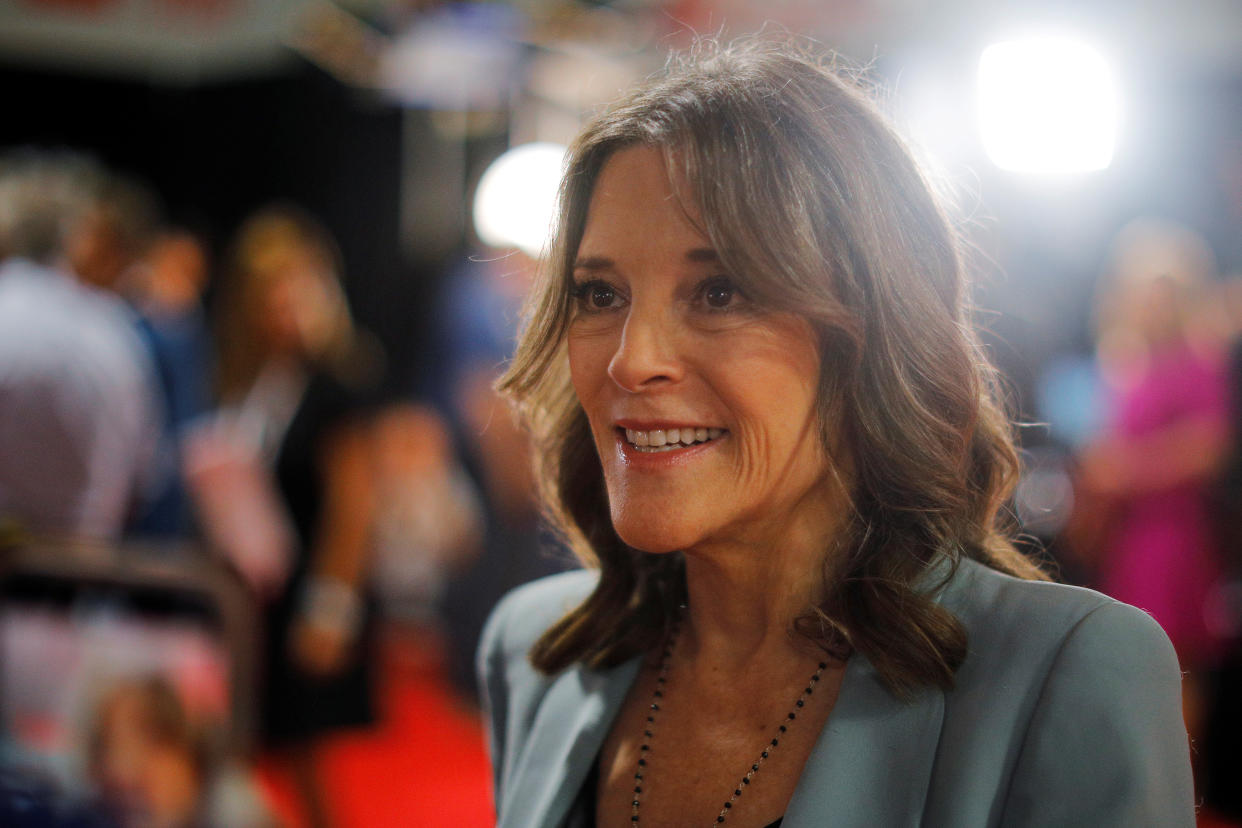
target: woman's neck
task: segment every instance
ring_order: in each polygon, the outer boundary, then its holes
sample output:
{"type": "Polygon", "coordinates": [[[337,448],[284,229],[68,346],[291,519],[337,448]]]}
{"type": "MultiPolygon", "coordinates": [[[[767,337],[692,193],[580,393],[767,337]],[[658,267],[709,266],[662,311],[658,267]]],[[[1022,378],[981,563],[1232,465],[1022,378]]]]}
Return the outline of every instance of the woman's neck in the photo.
{"type": "Polygon", "coordinates": [[[686,572],[688,606],[683,623],[684,651],[687,657],[732,669],[763,656],[795,657],[812,653],[809,644],[790,634],[795,620],[824,599],[834,538],[832,533],[817,533],[798,542],[787,536],[781,544],[762,545],[736,544],[686,551],[686,572]]]}

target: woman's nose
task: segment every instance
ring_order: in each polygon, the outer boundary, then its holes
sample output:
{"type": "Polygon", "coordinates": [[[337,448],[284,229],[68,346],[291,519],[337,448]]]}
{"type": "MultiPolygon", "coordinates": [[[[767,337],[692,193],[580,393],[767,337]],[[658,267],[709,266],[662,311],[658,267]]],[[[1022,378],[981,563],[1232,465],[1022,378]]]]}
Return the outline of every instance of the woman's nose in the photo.
{"type": "Polygon", "coordinates": [[[684,376],[684,365],[678,353],[676,332],[672,328],[672,323],[657,311],[646,311],[632,306],[623,327],[617,349],[609,363],[608,372],[611,379],[626,391],[637,392],[677,382],[684,376]]]}

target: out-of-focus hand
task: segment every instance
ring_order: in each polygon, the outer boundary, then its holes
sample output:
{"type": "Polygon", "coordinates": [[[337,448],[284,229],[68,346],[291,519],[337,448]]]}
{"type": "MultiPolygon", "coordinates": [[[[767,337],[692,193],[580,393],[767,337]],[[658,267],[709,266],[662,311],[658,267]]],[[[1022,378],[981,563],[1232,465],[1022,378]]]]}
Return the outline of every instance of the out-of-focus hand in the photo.
{"type": "Polygon", "coordinates": [[[360,631],[363,609],[361,600],[354,588],[342,580],[328,576],[311,577],[303,586],[300,610],[291,633],[290,645],[292,659],[309,674],[325,676],[341,671],[350,653],[350,649],[360,631]]]}
{"type": "Polygon", "coordinates": [[[304,618],[296,622],[292,631],[290,643],[293,660],[302,670],[311,675],[326,677],[340,672],[345,665],[350,654],[353,637],[341,629],[315,623],[304,618]]]}
{"type": "Polygon", "coordinates": [[[1124,491],[1126,484],[1125,452],[1113,441],[1104,440],[1089,447],[1080,455],[1078,483],[1080,487],[1091,494],[1098,496],[1115,496],[1124,491]]]}

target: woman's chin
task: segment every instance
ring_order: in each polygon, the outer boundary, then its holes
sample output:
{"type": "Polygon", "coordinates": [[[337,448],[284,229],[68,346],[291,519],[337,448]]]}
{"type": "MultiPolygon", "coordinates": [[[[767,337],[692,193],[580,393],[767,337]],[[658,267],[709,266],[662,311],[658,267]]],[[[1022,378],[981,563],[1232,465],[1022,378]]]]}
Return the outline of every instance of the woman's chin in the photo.
{"type": "Polygon", "coordinates": [[[666,554],[687,549],[695,544],[698,539],[697,533],[687,531],[683,528],[657,525],[644,521],[632,521],[618,520],[614,515],[614,526],[619,537],[630,547],[650,554],[666,554]]]}

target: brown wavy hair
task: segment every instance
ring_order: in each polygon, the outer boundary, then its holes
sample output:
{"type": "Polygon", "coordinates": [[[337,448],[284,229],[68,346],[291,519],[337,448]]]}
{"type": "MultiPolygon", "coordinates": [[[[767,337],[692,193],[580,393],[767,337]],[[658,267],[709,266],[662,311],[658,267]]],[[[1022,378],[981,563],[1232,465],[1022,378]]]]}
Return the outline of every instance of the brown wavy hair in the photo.
{"type": "Polygon", "coordinates": [[[813,322],[822,355],[817,397],[824,445],[844,445],[851,463],[851,516],[833,549],[824,549],[827,594],[803,612],[795,628],[833,654],[863,653],[892,692],[905,696],[922,685],[949,687],[966,651],[966,631],[955,617],[929,597],[929,577],[947,579],[963,555],[1018,577],[1043,579],[1045,575],[1010,543],[1001,513],[1020,470],[1009,423],[998,401],[997,380],[971,328],[959,240],[910,153],[855,78],[798,45],[756,40],[726,46],[702,45],[593,120],[572,145],[562,187],[557,236],[528,308],[529,315],[514,361],[498,387],[512,396],[534,436],[541,493],[550,515],[583,563],[602,570],[595,592],[542,635],[530,655],[536,668],[552,673],[579,661],[595,668],[612,666],[658,644],[686,596],[682,555],[649,555],[627,546],[613,529],[601,467],[587,421],[570,383],[565,341],[572,310],[571,274],[595,182],[610,157],[622,148],[645,145],[662,151],[672,183],[689,182],[681,196],[697,205],[703,232],[742,291],[761,306],[798,313],[813,322]]]}

